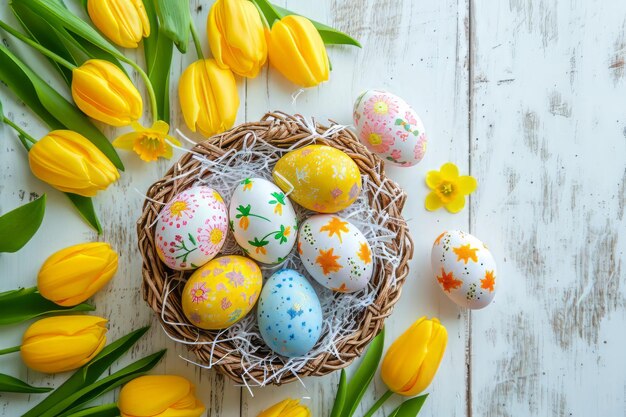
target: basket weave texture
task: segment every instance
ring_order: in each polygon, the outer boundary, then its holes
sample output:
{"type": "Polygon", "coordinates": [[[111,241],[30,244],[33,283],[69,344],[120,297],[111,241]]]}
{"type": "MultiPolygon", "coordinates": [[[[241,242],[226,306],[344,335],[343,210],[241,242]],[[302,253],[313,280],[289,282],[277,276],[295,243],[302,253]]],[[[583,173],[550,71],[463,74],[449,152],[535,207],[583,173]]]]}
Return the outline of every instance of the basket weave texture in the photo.
{"type": "MultiPolygon", "coordinates": [[[[168,298],[164,307],[166,280],[186,280],[192,271],[174,271],[165,266],[158,257],[154,237],[154,227],[161,208],[177,194],[193,185],[198,179],[198,175],[180,175],[189,172],[200,172],[200,177],[206,179],[212,174],[209,170],[199,171],[201,162],[192,156],[196,153],[210,159],[217,159],[231,149],[240,149],[254,136],[279,148],[288,148],[312,135],[303,116],[293,116],[279,112],[265,114],[261,121],[245,123],[196,145],[190,153],[186,153],[177,163],[173,165],[162,179],[156,182],[148,189],[141,216],[137,223],[138,245],[143,258],[142,273],[142,289],[144,299],[157,315],[164,329],[171,337],[192,342],[214,342],[217,332],[201,330],[191,326],[173,326],[167,323],[187,323],[180,301],[181,284],[168,298]]],[[[372,186],[381,187],[385,192],[371,194],[370,205],[377,210],[387,210],[390,220],[387,227],[395,232],[395,238],[387,245],[394,245],[394,250],[403,254],[396,270],[382,262],[377,262],[372,279],[376,283],[382,281],[375,299],[358,320],[359,325],[357,331],[335,342],[339,355],[327,352],[310,359],[296,374],[287,374],[271,383],[278,384],[288,383],[305,376],[322,376],[347,366],[362,353],[371,340],[381,331],[385,320],[391,313],[400,296],[402,286],[409,272],[408,262],[413,255],[413,244],[406,224],[401,215],[406,196],[396,183],[385,177],[384,162],[366,149],[349,129],[341,129],[324,138],[316,138],[316,143],[332,146],[348,154],[356,163],[363,175],[369,176],[372,186]]],[[[245,383],[244,374],[262,380],[265,370],[250,368],[249,364],[242,363],[242,358],[230,342],[217,341],[217,343],[185,344],[196,355],[200,363],[209,364],[238,383],[245,383]]],[[[317,134],[324,134],[329,127],[314,122],[317,134]]],[[[282,368],[283,364],[278,358],[270,364],[274,370],[282,368]]]]}

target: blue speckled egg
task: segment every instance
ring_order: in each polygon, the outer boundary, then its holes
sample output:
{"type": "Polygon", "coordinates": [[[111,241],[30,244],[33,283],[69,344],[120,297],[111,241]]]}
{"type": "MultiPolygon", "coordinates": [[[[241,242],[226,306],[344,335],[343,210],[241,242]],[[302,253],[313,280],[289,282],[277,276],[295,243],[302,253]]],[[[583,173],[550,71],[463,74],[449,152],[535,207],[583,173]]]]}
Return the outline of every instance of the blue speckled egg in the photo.
{"type": "Polygon", "coordinates": [[[300,273],[291,269],[282,269],[273,274],[265,283],[258,301],[257,314],[259,329],[264,341],[274,352],[287,357],[296,357],[304,355],[312,349],[320,337],[322,328],[322,309],[317,295],[308,280],[300,273]]]}

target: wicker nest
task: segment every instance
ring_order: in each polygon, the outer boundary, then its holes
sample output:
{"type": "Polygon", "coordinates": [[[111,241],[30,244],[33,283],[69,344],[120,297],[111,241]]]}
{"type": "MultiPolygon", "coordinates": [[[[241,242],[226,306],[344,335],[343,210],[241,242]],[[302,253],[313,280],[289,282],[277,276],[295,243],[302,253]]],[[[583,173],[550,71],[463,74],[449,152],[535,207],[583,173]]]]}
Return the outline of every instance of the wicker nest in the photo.
{"type": "MultiPolygon", "coordinates": [[[[168,280],[176,279],[184,281],[192,272],[172,271],[159,260],[154,240],[154,226],[162,207],[178,193],[192,186],[198,179],[197,175],[180,175],[185,173],[199,171],[200,161],[192,156],[196,153],[212,160],[217,159],[231,149],[241,149],[252,135],[279,148],[287,148],[312,135],[302,117],[276,112],[266,114],[261,121],[245,123],[196,145],[191,153],[187,153],[166,173],[165,177],[153,184],[148,190],[141,217],[137,222],[138,244],[143,257],[142,276],[142,287],[144,299],[156,313],[164,329],[174,339],[193,342],[209,342],[185,345],[196,354],[200,363],[209,364],[238,383],[245,383],[243,376],[263,379],[264,370],[246,367],[232,342],[216,341],[216,332],[201,330],[191,326],[173,326],[167,323],[187,323],[180,301],[181,285],[177,288],[164,305],[168,280]]],[[[395,251],[403,255],[395,269],[383,262],[377,262],[372,279],[379,289],[373,302],[357,320],[359,328],[350,335],[334,342],[340,356],[327,351],[311,359],[294,374],[286,374],[271,383],[278,384],[287,383],[304,376],[322,376],[347,366],[362,353],[371,340],[381,331],[385,320],[391,313],[400,296],[402,285],[409,271],[408,263],[413,253],[413,244],[408,232],[407,226],[401,215],[406,196],[396,183],[385,178],[383,162],[367,150],[348,129],[341,129],[325,138],[317,138],[316,143],[332,146],[345,152],[355,161],[362,174],[369,176],[372,186],[380,187],[387,192],[372,194],[369,204],[378,211],[385,209],[393,221],[386,226],[395,233],[395,238],[387,245],[393,245],[395,251]]],[[[270,363],[273,370],[280,369],[285,365],[277,358],[270,363]]],[[[322,134],[330,128],[316,123],[315,128],[318,134],[322,134]]],[[[212,174],[206,169],[199,174],[203,180],[212,174]]]]}

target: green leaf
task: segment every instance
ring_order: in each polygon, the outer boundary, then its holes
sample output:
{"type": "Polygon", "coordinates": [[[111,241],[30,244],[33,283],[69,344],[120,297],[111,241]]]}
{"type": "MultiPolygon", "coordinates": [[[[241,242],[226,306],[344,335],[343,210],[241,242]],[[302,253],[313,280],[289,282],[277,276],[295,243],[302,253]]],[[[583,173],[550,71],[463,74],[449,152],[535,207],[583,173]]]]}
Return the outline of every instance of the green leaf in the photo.
{"type": "Polygon", "coordinates": [[[4,374],[0,373],[0,392],[28,393],[43,393],[48,392],[52,390],[52,388],[46,387],[35,387],[28,384],[14,377],[4,374]]]}
{"type": "MultiPolygon", "coordinates": [[[[317,29],[325,44],[333,44],[337,45],[342,44],[355,46],[361,48],[361,44],[357,40],[342,32],[322,23],[309,19],[317,29]]],[[[273,7],[281,16],[294,15],[299,15],[289,10],[273,5],[273,7]]]]}
{"type": "Polygon", "coordinates": [[[87,138],[107,156],[119,170],[123,170],[124,166],[114,148],[108,140],[89,120],[79,109],[65,99],[52,87],[27,66],[16,56],[4,46],[0,44],[0,79],[29,107],[52,129],[68,129],[80,133],[87,138]]]}
{"type": "Polygon", "coordinates": [[[340,417],[345,404],[345,400],[347,392],[346,376],[345,369],[341,369],[340,379],[334,404],[331,412],[330,417],[340,417]]]}
{"type": "Polygon", "coordinates": [[[62,399],[57,403],[42,413],[40,417],[66,417],[79,410],[88,403],[106,393],[128,382],[133,379],[146,373],[154,367],[159,362],[166,352],[165,349],[141,359],[106,377],[73,393],[67,397],[62,399]]]}
{"type": "Polygon", "coordinates": [[[22,248],[34,235],[40,227],[45,213],[46,199],[45,194],[33,201],[23,205],[1,216],[0,217],[0,252],[15,252],[22,248]]]}
{"type": "Polygon", "coordinates": [[[189,41],[191,21],[190,5],[189,0],[179,0],[175,1],[169,0],[155,0],[156,7],[156,11],[160,24],[159,29],[162,33],[173,41],[177,48],[182,54],[186,53],[189,41]]]}
{"type": "Polygon", "coordinates": [[[261,13],[265,18],[270,28],[271,28],[276,20],[279,20],[285,15],[278,12],[278,7],[266,0],[252,0],[255,5],[257,6],[261,13]]]}
{"type": "Polygon", "coordinates": [[[94,208],[92,199],[90,197],[86,197],[75,194],[69,193],[65,193],[66,195],[79,212],[83,218],[90,226],[96,230],[99,235],[102,234],[102,228],[94,208]]]}
{"type": "Polygon", "coordinates": [[[68,415],[68,417],[116,417],[120,416],[120,412],[116,404],[108,404],[87,408],[68,415]]]}
{"type": "Polygon", "coordinates": [[[158,30],[152,30],[150,36],[144,39],[144,49],[148,76],[156,96],[158,108],[158,119],[162,120],[169,123],[170,119],[170,100],[169,96],[170,72],[174,46],[172,39],[165,35],[158,23],[158,19],[153,0],[144,0],[145,7],[150,23],[151,28],[158,28],[158,30]]]}
{"type": "Polygon", "coordinates": [[[393,411],[388,417],[415,417],[420,411],[425,401],[429,394],[425,394],[420,396],[410,399],[404,402],[393,411]]]}
{"type": "Polygon", "coordinates": [[[58,305],[53,302],[42,297],[35,287],[14,290],[0,293],[0,309],[3,313],[0,316],[0,325],[14,324],[35,318],[43,315],[52,313],[56,314],[67,313],[94,311],[95,309],[92,305],[83,303],[73,307],[63,307],[58,305]]]}
{"type": "Polygon", "coordinates": [[[384,345],[384,328],[372,341],[368,349],[354,375],[351,379],[346,389],[346,395],[345,402],[346,408],[343,409],[341,417],[350,417],[354,414],[378,367],[381,358],[384,345]]]}
{"type": "Polygon", "coordinates": [[[47,410],[64,399],[96,382],[101,375],[116,361],[136,343],[140,337],[146,333],[149,327],[143,327],[128,334],[105,347],[100,353],[87,364],[74,373],[67,381],[60,386],[40,403],[23,415],[22,417],[39,417],[47,410]]]}
{"type": "Polygon", "coordinates": [[[0,125],[1,127],[4,123],[4,117],[2,101],[0,99],[0,125]]]}

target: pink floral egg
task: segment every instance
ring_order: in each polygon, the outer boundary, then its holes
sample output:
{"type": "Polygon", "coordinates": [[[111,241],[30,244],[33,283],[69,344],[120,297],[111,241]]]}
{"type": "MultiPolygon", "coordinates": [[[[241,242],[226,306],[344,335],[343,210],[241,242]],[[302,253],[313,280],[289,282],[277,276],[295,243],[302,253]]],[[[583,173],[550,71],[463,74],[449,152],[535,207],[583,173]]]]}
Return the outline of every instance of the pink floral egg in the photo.
{"type": "Polygon", "coordinates": [[[401,98],[391,93],[380,90],[367,90],[358,97],[354,105],[353,116],[358,138],[369,150],[378,155],[383,159],[393,164],[406,167],[414,165],[421,161],[426,151],[427,139],[422,121],[411,107],[401,98]]]}
{"type": "Polygon", "coordinates": [[[204,186],[196,186],[177,194],[161,211],[155,229],[155,243],[159,257],[168,267],[177,270],[188,270],[195,269],[205,264],[217,255],[225,242],[228,228],[228,216],[226,206],[220,194],[211,188],[204,186]]]}
{"type": "Polygon", "coordinates": [[[215,258],[194,272],[188,280],[181,294],[183,312],[190,322],[197,327],[210,330],[215,330],[229,327],[247,315],[253,308],[261,292],[262,284],[262,272],[255,262],[245,257],[232,255],[215,258]]]}

